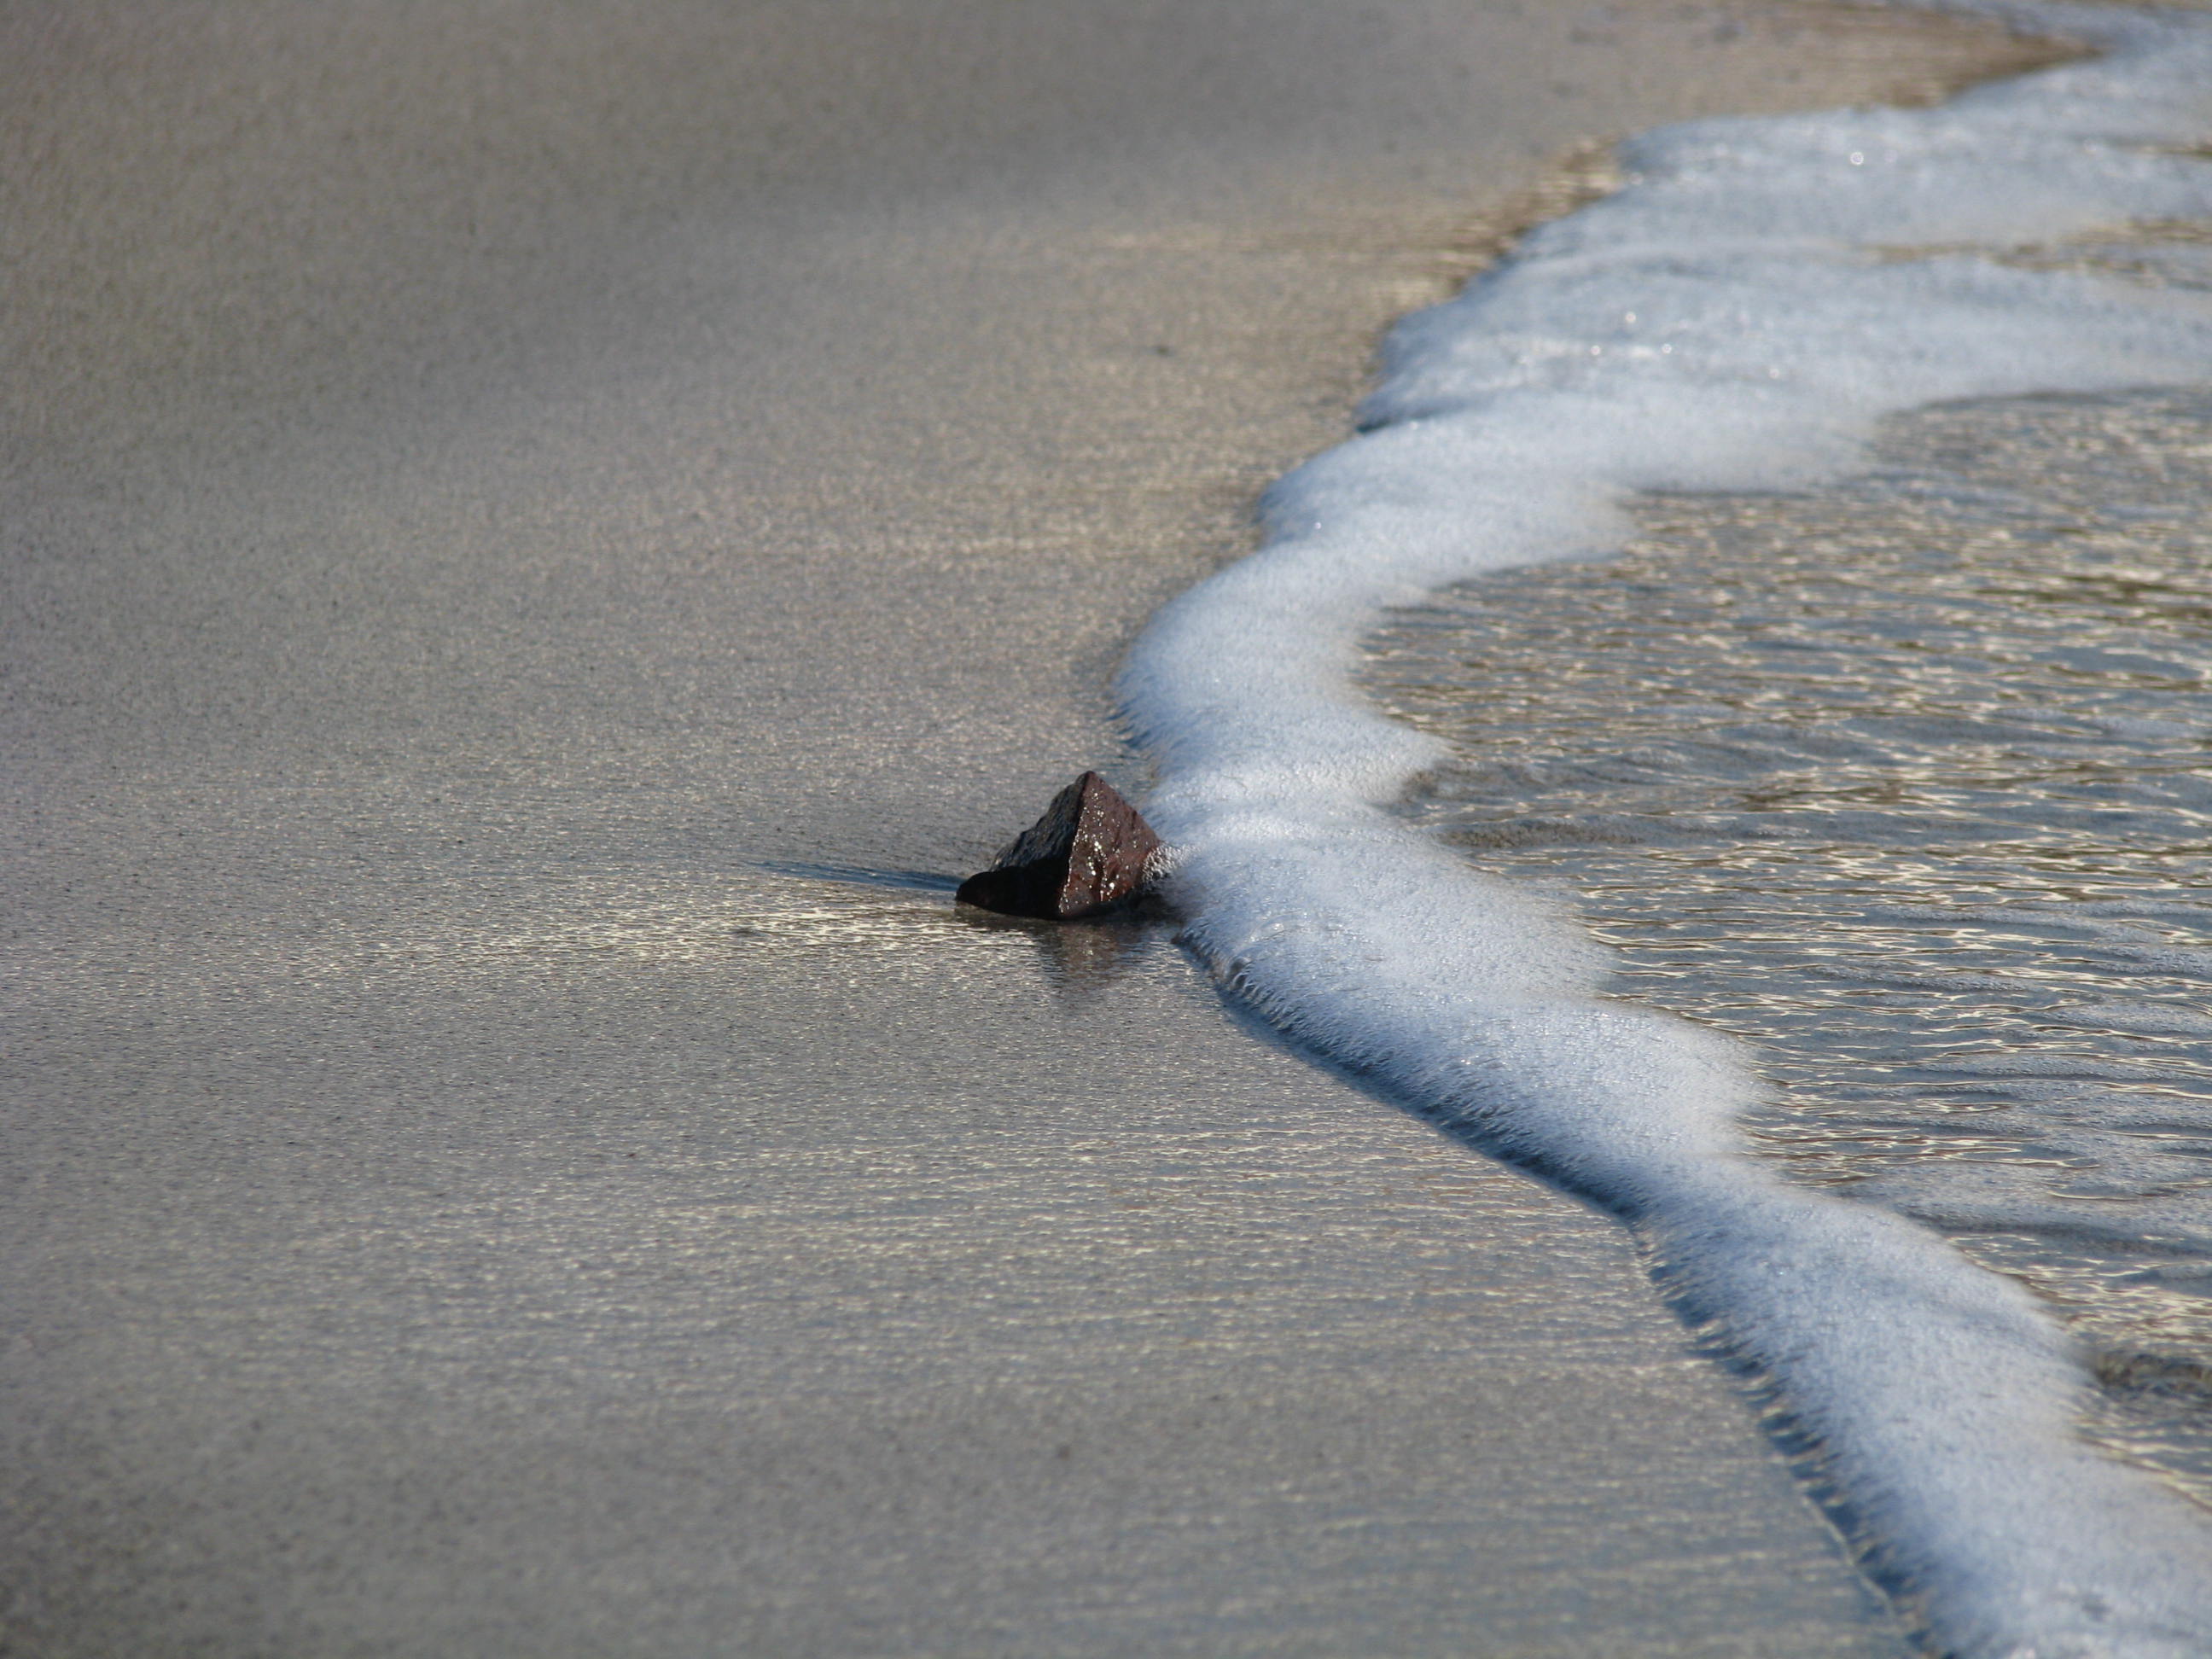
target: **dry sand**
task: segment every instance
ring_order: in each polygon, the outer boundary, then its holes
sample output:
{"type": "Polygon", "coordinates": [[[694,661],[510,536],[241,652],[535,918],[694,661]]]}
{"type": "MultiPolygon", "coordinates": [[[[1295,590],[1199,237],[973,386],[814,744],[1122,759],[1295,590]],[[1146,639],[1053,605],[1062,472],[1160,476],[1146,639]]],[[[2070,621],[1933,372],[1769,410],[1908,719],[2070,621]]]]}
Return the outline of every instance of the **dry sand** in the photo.
{"type": "Polygon", "coordinates": [[[1220,3],[76,3],[0,13],[0,269],[5,269],[7,533],[0,623],[8,776],[5,1638],[19,1655],[1862,1655],[1897,1639],[1722,1376],[1688,1353],[1611,1223],[1463,1151],[1239,1025],[1159,933],[982,924],[900,873],[967,869],[1085,764],[1141,782],[1112,729],[1107,675],[1149,608],[1243,546],[1257,484],[1340,434],[1376,329],[1465,270],[1464,250],[1573,143],[1695,112],[1928,92],[2013,50],[1991,31],[1790,8],[1222,0],[1220,3]]]}

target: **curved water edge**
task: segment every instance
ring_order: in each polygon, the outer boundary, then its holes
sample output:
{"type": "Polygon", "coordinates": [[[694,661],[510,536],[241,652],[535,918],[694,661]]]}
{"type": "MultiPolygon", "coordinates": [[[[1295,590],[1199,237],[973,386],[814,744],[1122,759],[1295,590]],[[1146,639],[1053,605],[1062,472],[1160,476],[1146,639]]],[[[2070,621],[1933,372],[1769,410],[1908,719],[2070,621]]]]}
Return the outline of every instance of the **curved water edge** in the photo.
{"type": "MultiPolygon", "coordinates": [[[[1454,757],[1397,806],[1491,874],[1560,887],[1613,956],[1610,994],[1663,1008],[1747,1040],[1766,1090],[1746,1126],[1751,1149],[1802,1182],[1838,1188],[1932,1225],[1973,1259],[2020,1278],[2057,1310],[2091,1355],[2100,1383],[2086,1419],[2094,1437],[2212,1504],[2212,907],[2203,879],[2212,844],[2212,395],[2176,390],[1955,403],[1884,421],[1867,472],[1818,491],[1641,498],[1638,538],[1602,568],[1541,563],[1485,577],[1400,614],[1363,643],[1362,686],[1386,710],[1449,741],[1454,757]]],[[[2212,291],[2212,239],[2097,250],[2212,291]]]]}
{"type": "Polygon", "coordinates": [[[2063,1333],[2029,1294],[1897,1214],[1793,1184],[1742,1153],[1739,1121],[1760,1099],[1747,1049],[1705,1029],[1601,994],[1610,960],[1556,902],[1475,872],[1388,810],[1443,746],[1370,709],[1352,685],[1359,641],[1393,607],[1492,569],[1605,553],[1630,538],[1623,503],[1637,491],[1798,489],[1850,473],[1880,416],[1943,400],[2197,382],[2212,377],[2212,300],[2063,254],[2069,242],[2126,225],[2212,218],[2212,18],[2010,6],[2003,14],[2088,40],[2106,55],[1969,93],[1942,107],[1702,122],[1662,130],[1624,147],[1630,182],[1613,198],[1540,229],[1458,299],[1399,325],[1359,437],[1290,474],[1267,495],[1263,549],[1164,608],[1134,647],[1121,682],[1125,708],[1160,772],[1149,812],[1180,852],[1174,878],[1190,943],[1231,988],[1304,1044],[1369,1074],[1455,1130],[1613,1209],[1635,1225],[1676,1304],[1766,1389],[1826,1503],[1929,1648],[1955,1655],[2178,1655],[2212,1652],[2212,1519],[2183,1498],[2087,1445],[2075,1423],[2087,1373],[2063,1333]]]}

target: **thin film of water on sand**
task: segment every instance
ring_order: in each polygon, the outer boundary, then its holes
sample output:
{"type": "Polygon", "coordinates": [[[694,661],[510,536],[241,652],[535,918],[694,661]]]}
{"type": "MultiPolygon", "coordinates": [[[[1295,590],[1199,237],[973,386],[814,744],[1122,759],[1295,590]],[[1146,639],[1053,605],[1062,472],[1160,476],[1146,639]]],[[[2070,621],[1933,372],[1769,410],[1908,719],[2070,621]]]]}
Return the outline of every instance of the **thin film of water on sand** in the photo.
{"type": "MultiPolygon", "coordinates": [[[[1614,562],[1538,567],[1472,582],[1396,617],[1369,646],[1364,686],[1389,712],[1449,739],[1455,754],[1405,805],[1485,869],[1563,887],[1620,958],[1615,992],[1732,1031],[1754,1044],[1771,1095],[1750,1139],[1799,1178],[1913,1214],[2051,1301],[2091,1352],[2100,1383],[2084,1425],[2105,1446],[2212,1504],[2212,403],[2194,392],[2006,400],[1931,409],[1888,423],[1863,477],[1803,495],[1668,496],[1640,502],[1641,537],[1614,562]]],[[[2207,249],[2172,229],[2085,256],[2162,282],[2203,283],[2207,249]]]]}

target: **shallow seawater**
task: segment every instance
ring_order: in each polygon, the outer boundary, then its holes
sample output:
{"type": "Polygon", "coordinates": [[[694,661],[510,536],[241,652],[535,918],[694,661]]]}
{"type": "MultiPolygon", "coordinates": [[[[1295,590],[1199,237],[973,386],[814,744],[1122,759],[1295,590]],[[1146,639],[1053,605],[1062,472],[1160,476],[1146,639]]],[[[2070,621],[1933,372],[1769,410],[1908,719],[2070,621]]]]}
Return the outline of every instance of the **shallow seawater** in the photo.
{"type": "Polygon", "coordinates": [[[1749,1130],[1755,1149],[1800,1178],[1916,1215],[2055,1304],[2093,1356],[2102,1384],[2084,1423],[2096,1439],[2212,1504],[2212,393],[2014,399],[1939,407],[1888,422],[1863,476],[1810,494],[1649,497],[1637,505],[1640,536],[1614,561],[1531,568],[1464,584],[1370,638],[1363,684],[1385,709],[1449,740],[1456,756],[1405,804],[1484,869],[1559,887],[1619,956],[1614,992],[1731,1031],[1749,1042],[1770,1091],[1749,1130]]]}

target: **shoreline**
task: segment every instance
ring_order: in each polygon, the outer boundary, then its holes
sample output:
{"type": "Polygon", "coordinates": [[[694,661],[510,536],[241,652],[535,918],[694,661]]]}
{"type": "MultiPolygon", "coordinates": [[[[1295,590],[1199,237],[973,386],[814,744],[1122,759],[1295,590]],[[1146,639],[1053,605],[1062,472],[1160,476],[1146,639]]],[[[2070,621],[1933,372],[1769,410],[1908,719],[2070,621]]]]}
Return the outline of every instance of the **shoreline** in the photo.
{"type": "MultiPolygon", "coordinates": [[[[769,8],[763,53],[690,9],[655,35],[593,10],[533,36],[490,7],[415,36],[403,11],[362,8],[335,38],[303,10],[204,8],[199,39],[128,5],[78,13],[9,142],[45,143],[47,211],[15,386],[31,429],[8,609],[27,804],[8,832],[22,884],[11,1248],[40,1270],[11,1287],[14,1634],[36,1651],[533,1652],[1446,1652],[1483,1638],[1534,1653],[1888,1653],[1897,1639],[1741,1407],[1656,1303],[1613,1224],[1458,1148],[1245,1031],[1161,937],[1139,933],[1097,955],[791,866],[948,872],[975,863],[1082,763],[1126,764],[1103,687],[1146,614],[1247,544],[1241,512],[1264,479],[1341,434],[1379,326],[1455,280],[1447,228],[1475,180],[1501,199],[1576,136],[1730,106],[1844,100],[1896,83],[1895,64],[1838,46],[1795,83],[1805,41],[1741,9],[1620,8],[1599,26],[1406,4],[1371,38],[1185,22],[1196,38],[1131,42],[1081,8],[1037,7],[1012,43],[916,8],[868,15],[881,52],[950,28],[950,42],[848,69],[834,27],[769,8]],[[1222,111],[1181,102],[1205,53],[1237,52],[1260,88],[1222,111]],[[793,85],[759,122],[732,113],[714,53],[793,85]],[[979,115],[963,64],[1006,61],[979,115]],[[801,163],[769,116],[829,149],[801,163]],[[722,174],[780,167],[756,198],[722,174]],[[562,114],[612,95],[612,126],[562,114]]],[[[1900,52],[1970,57],[1954,25],[1911,20],[1900,52]]]]}

